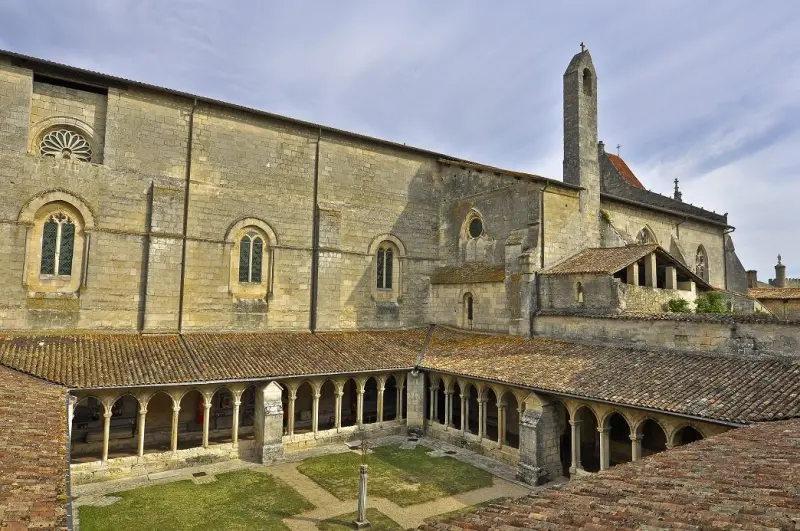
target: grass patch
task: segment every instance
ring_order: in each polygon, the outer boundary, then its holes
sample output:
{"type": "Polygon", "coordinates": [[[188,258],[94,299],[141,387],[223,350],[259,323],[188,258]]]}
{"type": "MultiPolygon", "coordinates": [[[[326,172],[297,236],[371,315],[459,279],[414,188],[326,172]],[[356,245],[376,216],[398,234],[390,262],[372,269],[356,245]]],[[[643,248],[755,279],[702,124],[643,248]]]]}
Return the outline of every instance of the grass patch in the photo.
{"type": "MultiPolygon", "coordinates": [[[[317,527],[321,531],[348,531],[357,529],[354,521],[357,516],[357,511],[349,514],[343,515],[325,520],[319,523],[317,527]]],[[[371,508],[367,508],[367,518],[371,524],[368,529],[371,531],[402,531],[403,529],[400,525],[376,509],[371,508]]]]}
{"type": "Polygon", "coordinates": [[[458,517],[475,512],[484,507],[498,503],[502,503],[510,499],[502,497],[485,501],[474,505],[468,506],[445,513],[429,517],[423,520],[426,523],[433,523],[458,517]]]}
{"type": "Polygon", "coordinates": [[[313,509],[313,505],[288,485],[268,474],[251,471],[239,471],[216,475],[217,482],[200,485],[194,484],[191,480],[134,489],[113,494],[123,499],[106,507],[80,506],[80,523],[82,531],[146,531],[166,529],[178,531],[187,530],[283,530],[287,529],[280,519],[313,509]]]}
{"type": "MultiPolygon", "coordinates": [[[[492,485],[491,474],[450,457],[434,458],[426,455],[429,449],[419,446],[412,450],[404,450],[395,445],[378,447],[366,458],[369,466],[368,496],[384,497],[403,507],[417,504],[492,485]]],[[[307,459],[296,468],[341,500],[357,498],[361,454],[348,452],[307,459]]]]}

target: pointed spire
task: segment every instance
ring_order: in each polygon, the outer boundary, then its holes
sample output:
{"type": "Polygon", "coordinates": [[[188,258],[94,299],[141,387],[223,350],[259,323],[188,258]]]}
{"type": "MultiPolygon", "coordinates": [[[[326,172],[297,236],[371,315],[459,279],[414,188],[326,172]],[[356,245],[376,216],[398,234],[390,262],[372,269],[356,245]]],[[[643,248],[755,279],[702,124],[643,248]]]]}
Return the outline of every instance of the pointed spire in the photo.
{"type": "Polygon", "coordinates": [[[674,183],[674,197],[673,195],[674,200],[683,202],[682,201],[682,193],[679,189],[678,185],[679,181],[676,177],[674,183]]]}

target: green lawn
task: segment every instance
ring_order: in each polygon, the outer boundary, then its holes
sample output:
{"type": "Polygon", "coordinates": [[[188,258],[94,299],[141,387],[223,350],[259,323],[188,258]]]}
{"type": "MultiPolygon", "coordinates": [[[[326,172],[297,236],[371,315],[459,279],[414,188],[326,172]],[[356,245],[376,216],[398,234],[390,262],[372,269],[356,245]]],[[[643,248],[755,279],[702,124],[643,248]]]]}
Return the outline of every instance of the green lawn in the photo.
{"type": "MultiPolygon", "coordinates": [[[[368,495],[386,498],[403,507],[425,502],[475,489],[492,485],[492,476],[484,471],[450,457],[433,458],[426,455],[429,450],[421,445],[412,450],[404,450],[396,446],[376,447],[367,458],[369,468],[368,495]]],[[[298,465],[297,469],[341,500],[357,498],[361,454],[348,452],[309,459],[298,465]]]]}
{"type": "Polygon", "coordinates": [[[285,483],[268,474],[249,471],[239,471],[216,475],[217,482],[197,486],[191,480],[140,488],[113,494],[123,499],[106,507],[80,506],[80,526],[82,531],[175,530],[286,530],[280,519],[315,508],[312,504],[285,483]]]}
{"type": "MultiPolygon", "coordinates": [[[[400,525],[376,509],[367,508],[367,518],[370,523],[369,531],[402,531],[403,529],[400,525]]],[[[317,527],[321,531],[348,531],[357,529],[354,523],[357,513],[354,512],[349,514],[336,517],[320,522],[317,527]]]]}

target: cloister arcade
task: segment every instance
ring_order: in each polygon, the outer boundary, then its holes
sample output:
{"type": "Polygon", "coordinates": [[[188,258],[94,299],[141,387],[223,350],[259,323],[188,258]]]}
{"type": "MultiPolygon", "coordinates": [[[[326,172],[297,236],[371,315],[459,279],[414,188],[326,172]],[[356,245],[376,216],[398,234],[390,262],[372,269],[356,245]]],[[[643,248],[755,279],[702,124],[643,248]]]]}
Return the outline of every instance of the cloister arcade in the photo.
{"type": "Polygon", "coordinates": [[[111,459],[134,466],[173,459],[256,457],[265,448],[291,449],[362,437],[361,431],[375,431],[379,436],[423,431],[429,436],[470,448],[491,457],[522,467],[545,467],[549,477],[601,470],[728,430],[727,426],[639,409],[537,393],[519,387],[427,371],[413,378],[405,371],[251,382],[92,392],[73,392],[70,404],[70,458],[81,472],[102,467],[111,459]],[[263,396],[271,388],[269,403],[263,396]],[[414,414],[406,421],[406,411],[414,414]]]}
{"type": "MultiPolygon", "coordinates": [[[[725,426],[658,413],[652,413],[633,408],[618,407],[598,402],[576,400],[536,394],[537,402],[545,403],[553,416],[557,432],[550,435],[557,438],[564,477],[579,472],[594,472],[619,464],[632,461],[727,430],[725,426]]],[[[497,457],[512,461],[519,459],[520,437],[520,423],[531,391],[511,386],[429,372],[425,379],[425,410],[428,425],[456,434],[466,441],[475,443],[497,457]],[[503,450],[504,454],[498,454],[496,450],[503,450]]]]}
{"type": "MultiPolygon", "coordinates": [[[[70,413],[70,454],[73,463],[107,461],[112,458],[167,452],[176,453],[180,450],[226,444],[235,450],[240,442],[254,438],[256,383],[224,386],[216,385],[94,393],[81,391],[71,396],[70,413]]],[[[367,425],[402,421],[405,417],[406,393],[404,372],[363,376],[278,380],[282,393],[284,445],[307,437],[332,436],[349,427],[356,431],[367,425]]]]}

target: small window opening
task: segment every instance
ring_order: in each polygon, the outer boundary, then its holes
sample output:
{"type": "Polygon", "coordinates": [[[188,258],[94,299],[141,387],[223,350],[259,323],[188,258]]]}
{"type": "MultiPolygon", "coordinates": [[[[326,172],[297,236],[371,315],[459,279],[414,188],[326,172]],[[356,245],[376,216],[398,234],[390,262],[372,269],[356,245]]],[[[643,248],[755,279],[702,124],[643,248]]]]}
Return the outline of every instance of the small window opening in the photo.
{"type": "Polygon", "coordinates": [[[467,320],[471,323],[473,320],[473,298],[470,294],[467,297],[467,320]]]}
{"type": "Polygon", "coordinates": [[[592,95],[593,91],[592,75],[591,71],[586,67],[583,71],[582,82],[583,80],[583,91],[585,95],[590,96],[592,95]]]}
{"type": "Polygon", "coordinates": [[[577,282],[576,287],[576,301],[579,305],[584,303],[584,290],[582,285],[581,282],[577,282]]]}
{"type": "Polygon", "coordinates": [[[240,241],[239,280],[240,283],[261,283],[262,279],[263,245],[263,240],[258,234],[251,232],[242,237],[240,241]]]}

